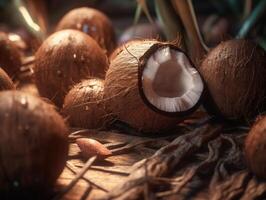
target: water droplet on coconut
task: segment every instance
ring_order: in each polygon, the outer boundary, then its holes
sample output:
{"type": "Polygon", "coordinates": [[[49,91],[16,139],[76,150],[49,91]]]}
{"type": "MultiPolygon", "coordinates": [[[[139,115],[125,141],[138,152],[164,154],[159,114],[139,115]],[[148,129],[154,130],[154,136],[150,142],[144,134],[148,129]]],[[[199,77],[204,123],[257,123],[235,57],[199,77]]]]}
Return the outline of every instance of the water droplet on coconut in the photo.
{"type": "Polygon", "coordinates": [[[82,28],[82,24],[80,23],[78,23],[77,26],[78,29],[81,29],[82,28]]]}
{"type": "Polygon", "coordinates": [[[61,70],[57,70],[56,72],[58,77],[62,77],[62,71],[61,70]]]}
{"type": "Polygon", "coordinates": [[[27,99],[23,97],[24,98],[21,98],[20,102],[23,107],[27,107],[28,105],[27,99]]]}
{"type": "Polygon", "coordinates": [[[77,55],[75,54],[73,54],[73,58],[76,59],[77,55]]]}

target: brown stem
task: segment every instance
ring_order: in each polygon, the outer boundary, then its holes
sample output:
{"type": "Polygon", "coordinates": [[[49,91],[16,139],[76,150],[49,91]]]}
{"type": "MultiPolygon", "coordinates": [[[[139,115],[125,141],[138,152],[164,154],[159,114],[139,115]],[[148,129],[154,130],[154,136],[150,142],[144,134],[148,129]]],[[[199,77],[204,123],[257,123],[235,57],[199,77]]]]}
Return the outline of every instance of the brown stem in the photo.
{"type": "Polygon", "coordinates": [[[186,32],[190,41],[189,50],[190,50],[193,57],[192,59],[194,60],[196,64],[198,64],[208,50],[208,47],[205,45],[200,33],[195,14],[191,0],[171,0],[173,5],[176,10],[177,13],[180,17],[186,30],[186,32]]]}
{"type": "Polygon", "coordinates": [[[62,198],[67,192],[71,190],[80,179],[87,171],[91,166],[95,160],[96,160],[97,156],[93,156],[95,157],[91,157],[86,163],[79,173],[76,175],[74,179],[72,179],[70,183],[60,192],[52,199],[54,200],[58,200],[62,198]]]}
{"type": "MultiPolygon", "coordinates": [[[[84,177],[82,177],[82,179],[94,186],[99,189],[105,192],[107,192],[109,191],[104,188],[100,186],[95,183],[84,177]]],[[[75,169],[75,166],[71,165],[73,164],[67,163],[67,167],[70,171],[76,175],[77,173],[75,169]]],[[[95,170],[92,166],[90,168],[95,170]]]]}
{"type": "Polygon", "coordinates": [[[197,129],[192,132],[188,134],[181,136],[177,138],[168,145],[160,149],[152,156],[146,159],[141,161],[141,165],[132,172],[125,182],[114,190],[107,194],[104,199],[137,199],[144,196],[144,186],[147,182],[147,177],[161,177],[165,176],[173,171],[180,162],[186,157],[196,152],[201,146],[215,137],[219,134],[221,130],[221,126],[216,126],[206,125],[202,127],[197,129]]]}

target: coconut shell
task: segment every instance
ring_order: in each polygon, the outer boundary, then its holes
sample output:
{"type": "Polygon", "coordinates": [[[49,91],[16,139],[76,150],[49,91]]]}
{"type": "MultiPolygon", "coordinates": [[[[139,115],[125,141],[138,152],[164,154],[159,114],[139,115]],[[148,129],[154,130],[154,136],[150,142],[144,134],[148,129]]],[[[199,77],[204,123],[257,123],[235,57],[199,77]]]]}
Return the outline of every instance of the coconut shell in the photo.
{"type": "Polygon", "coordinates": [[[61,116],[55,111],[54,107],[46,103],[39,98],[22,92],[14,91],[5,91],[0,93],[0,159],[1,157],[0,164],[0,191],[8,193],[11,192],[21,192],[25,193],[29,192],[46,191],[47,189],[51,189],[56,180],[64,168],[68,153],[68,142],[67,138],[68,130],[61,116]]]}
{"type": "Polygon", "coordinates": [[[205,102],[205,107],[210,113],[220,115],[229,119],[249,119],[264,111],[266,107],[265,101],[266,95],[266,54],[264,50],[251,41],[238,39],[223,42],[209,52],[207,56],[202,63],[199,70],[208,87],[209,97],[205,102]]]}
{"type": "Polygon", "coordinates": [[[266,155],[265,157],[266,151],[265,147],[266,145],[266,117],[264,116],[259,118],[258,118],[248,134],[248,135],[245,142],[245,157],[248,165],[251,171],[259,177],[262,178],[266,179],[266,155]]]}
{"type": "Polygon", "coordinates": [[[86,33],[96,40],[101,47],[106,51],[108,55],[112,52],[116,45],[115,37],[115,33],[111,22],[107,16],[103,13],[93,8],[81,7],[82,8],[77,8],[70,11],[62,18],[58,24],[56,29],[58,30],[67,29],[76,29],[86,33]]]}
{"type": "Polygon", "coordinates": [[[112,56],[112,59],[108,70],[106,76],[104,88],[104,97],[106,104],[106,109],[115,117],[122,121],[126,122],[135,128],[145,132],[155,132],[171,128],[171,127],[175,126],[178,121],[176,118],[172,118],[164,116],[154,111],[147,106],[143,101],[139,91],[138,82],[138,74],[140,65],[139,60],[154,44],[159,42],[155,40],[135,40],[127,43],[120,47],[119,51],[116,51],[116,54],[112,56]]]}
{"type": "Polygon", "coordinates": [[[104,85],[103,80],[99,79],[89,79],[83,81],[72,88],[66,96],[64,102],[62,113],[67,119],[70,125],[76,127],[89,128],[93,129],[94,128],[98,128],[103,127],[104,123],[106,114],[104,110],[103,101],[103,89],[104,85]]]}
{"type": "Polygon", "coordinates": [[[0,91],[5,90],[11,90],[15,89],[15,87],[11,79],[6,73],[3,69],[0,68],[0,91]]]}
{"type": "Polygon", "coordinates": [[[103,78],[108,67],[108,59],[102,50],[94,40],[89,36],[79,31],[73,30],[63,30],[53,34],[47,39],[46,39],[38,50],[35,56],[35,81],[40,94],[42,96],[49,98],[60,108],[63,103],[64,97],[74,84],[81,81],[83,79],[90,77],[98,77],[103,78]]]}
{"type": "Polygon", "coordinates": [[[15,44],[10,40],[9,39],[7,34],[2,32],[0,32],[0,67],[3,68],[12,79],[17,77],[16,76],[18,75],[21,64],[21,56],[19,50],[15,44]]]}

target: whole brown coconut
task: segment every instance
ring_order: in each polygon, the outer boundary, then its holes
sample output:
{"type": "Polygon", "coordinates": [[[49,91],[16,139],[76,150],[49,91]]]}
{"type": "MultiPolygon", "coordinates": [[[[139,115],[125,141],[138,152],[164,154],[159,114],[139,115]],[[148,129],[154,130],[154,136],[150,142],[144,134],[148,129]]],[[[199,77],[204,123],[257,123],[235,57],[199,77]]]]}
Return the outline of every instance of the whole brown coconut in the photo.
{"type": "Polygon", "coordinates": [[[103,127],[104,123],[105,113],[103,103],[103,93],[104,83],[102,79],[89,79],[83,81],[72,88],[66,96],[64,102],[62,112],[67,118],[70,125],[75,127],[90,128],[98,128],[103,127]]]}
{"type": "Polygon", "coordinates": [[[46,39],[38,50],[35,56],[35,81],[40,94],[40,95],[51,99],[57,106],[61,106],[63,103],[64,97],[74,84],[81,81],[83,79],[90,77],[98,77],[103,78],[108,67],[108,61],[106,56],[102,50],[94,40],[89,36],[79,31],[73,30],[63,30],[53,34],[47,39],[46,39]]]}
{"type": "Polygon", "coordinates": [[[205,108],[212,113],[221,115],[226,118],[233,119],[249,119],[264,111],[266,107],[265,101],[266,95],[266,54],[264,50],[254,43],[250,41],[241,39],[236,39],[220,43],[219,45],[209,52],[207,56],[202,63],[199,70],[205,81],[211,97],[205,102],[205,108]]]}
{"type": "MultiPolygon", "coordinates": [[[[104,90],[104,98],[107,111],[113,114],[113,116],[144,132],[156,132],[176,126],[174,125],[184,117],[171,118],[167,116],[161,115],[161,112],[168,113],[172,112],[173,114],[180,113],[184,114],[179,106],[194,110],[201,94],[199,94],[199,98],[195,97],[195,101],[191,100],[192,107],[178,97],[181,92],[181,96],[188,91],[187,82],[190,86],[192,83],[192,77],[182,83],[180,75],[189,76],[187,71],[183,69],[187,63],[191,63],[185,57],[184,53],[178,50],[172,45],[154,40],[135,40],[122,45],[112,56],[111,63],[106,75],[104,90]],[[183,65],[182,67],[178,64],[179,60],[183,65]]],[[[202,93],[203,86],[202,82],[198,82],[202,93]]],[[[197,96],[197,90],[193,95],[197,96]]]]}
{"type": "Polygon", "coordinates": [[[14,43],[10,40],[9,39],[7,34],[2,32],[0,32],[0,67],[4,69],[11,78],[16,78],[16,76],[19,72],[19,71],[21,64],[21,58],[19,50],[14,43]]]}
{"type": "Polygon", "coordinates": [[[245,144],[245,155],[247,163],[252,172],[258,176],[258,177],[266,179],[266,155],[265,157],[266,151],[265,147],[266,145],[266,118],[265,116],[257,119],[257,120],[250,131],[246,139],[245,144]]]}
{"type": "Polygon", "coordinates": [[[62,118],[54,109],[54,107],[46,103],[39,98],[22,92],[14,91],[5,91],[0,93],[0,167],[0,191],[8,194],[13,195],[13,192],[20,192],[24,193],[45,191],[52,187],[58,177],[64,168],[68,153],[68,143],[67,138],[68,130],[62,118]]]}
{"type": "Polygon", "coordinates": [[[62,18],[58,24],[56,29],[58,30],[67,29],[76,29],[86,33],[96,40],[101,47],[106,51],[108,55],[112,52],[116,45],[115,38],[115,33],[111,22],[105,14],[93,8],[81,7],[82,8],[77,8],[70,11],[62,18]]]}
{"type": "Polygon", "coordinates": [[[0,91],[5,90],[10,90],[15,89],[15,87],[11,79],[1,67],[0,69],[0,91]]]}

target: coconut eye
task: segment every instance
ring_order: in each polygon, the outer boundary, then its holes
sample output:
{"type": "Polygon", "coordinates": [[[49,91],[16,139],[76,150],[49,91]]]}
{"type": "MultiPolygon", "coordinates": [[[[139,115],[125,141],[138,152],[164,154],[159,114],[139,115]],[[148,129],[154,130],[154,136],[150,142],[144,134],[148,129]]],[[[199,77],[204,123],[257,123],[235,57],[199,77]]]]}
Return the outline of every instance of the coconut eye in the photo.
{"type": "Polygon", "coordinates": [[[184,52],[176,48],[174,48],[168,45],[169,46],[163,46],[159,48],[152,52],[150,52],[146,61],[142,68],[140,75],[141,78],[140,83],[140,88],[144,101],[154,109],[165,113],[172,114],[179,114],[187,112],[194,111],[197,107],[200,99],[203,93],[204,85],[200,75],[190,60],[184,52]]]}

